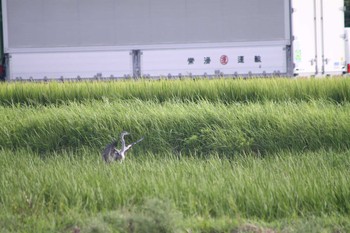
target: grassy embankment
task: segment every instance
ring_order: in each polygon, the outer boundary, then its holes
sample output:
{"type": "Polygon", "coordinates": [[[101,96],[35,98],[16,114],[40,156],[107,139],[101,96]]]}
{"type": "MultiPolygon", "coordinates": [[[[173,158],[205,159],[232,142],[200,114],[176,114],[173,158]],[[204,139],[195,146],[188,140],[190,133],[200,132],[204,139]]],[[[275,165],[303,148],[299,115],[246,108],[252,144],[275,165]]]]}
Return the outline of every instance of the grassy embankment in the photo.
{"type": "Polygon", "coordinates": [[[0,149],[0,230],[6,232],[72,232],[75,227],[83,232],[166,232],[190,230],[196,232],[218,232],[271,230],[293,232],[350,231],[350,152],[350,120],[350,79],[299,80],[269,79],[264,80],[207,80],[115,82],[89,83],[52,83],[44,84],[20,83],[0,84],[0,149]],[[132,151],[124,164],[114,164],[107,166],[100,160],[99,151],[124,128],[132,133],[131,141],[145,135],[145,140],[132,151]]]}

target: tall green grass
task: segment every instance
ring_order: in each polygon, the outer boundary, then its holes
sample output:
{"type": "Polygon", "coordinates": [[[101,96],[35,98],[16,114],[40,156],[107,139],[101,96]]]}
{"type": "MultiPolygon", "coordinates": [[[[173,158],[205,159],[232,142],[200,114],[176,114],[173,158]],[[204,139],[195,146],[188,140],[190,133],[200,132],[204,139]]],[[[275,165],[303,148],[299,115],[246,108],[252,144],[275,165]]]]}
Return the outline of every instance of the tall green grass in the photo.
{"type": "Polygon", "coordinates": [[[266,232],[275,230],[286,232],[350,232],[350,136],[349,79],[343,78],[328,79],[251,79],[247,80],[237,79],[154,81],[86,82],[58,83],[0,83],[0,232],[227,232],[266,232]],[[113,138],[117,138],[123,129],[132,133],[125,139],[129,142],[145,137],[128,155],[123,164],[115,163],[105,165],[100,157],[100,152],[113,138]],[[262,221],[264,226],[260,227],[254,223],[262,221]]]}
{"type": "Polygon", "coordinates": [[[39,155],[29,154],[25,151],[12,152],[0,151],[0,216],[9,215],[27,217],[35,215],[40,216],[50,213],[62,216],[71,212],[88,213],[93,216],[100,212],[104,213],[134,206],[142,206],[145,200],[155,199],[167,201],[186,218],[201,216],[205,218],[219,218],[228,217],[255,218],[267,221],[281,220],[285,218],[332,215],[350,216],[350,152],[340,153],[322,151],[304,154],[294,153],[279,153],[264,159],[257,159],[252,156],[240,156],[233,159],[219,159],[215,157],[206,160],[195,158],[179,159],[171,155],[158,157],[150,154],[137,158],[130,158],[122,164],[113,164],[106,166],[98,157],[98,153],[86,151],[79,155],[69,153],[57,154],[49,159],[41,159],[39,155]]]}
{"type": "Polygon", "coordinates": [[[350,81],[348,78],[338,77],[340,78],[318,79],[249,79],[245,80],[241,79],[216,79],[212,80],[202,79],[168,80],[152,81],[148,80],[107,82],[79,82],[59,83],[55,82],[45,83],[0,83],[0,105],[25,104],[58,104],[67,101],[84,101],[88,99],[93,99],[100,100],[106,97],[111,100],[120,99],[127,99],[154,100],[161,102],[174,99],[196,101],[203,100],[228,103],[237,102],[250,102],[271,100],[272,101],[284,101],[295,100],[299,101],[320,100],[326,100],[340,103],[349,101],[350,97],[350,81]]]}
{"type": "Polygon", "coordinates": [[[199,154],[204,155],[214,153],[233,155],[237,153],[250,152],[261,154],[276,152],[280,150],[305,151],[309,150],[316,151],[320,149],[347,150],[350,146],[350,137],[348,137],[350,130],[350,108],[349,104],[337,105],[326,102],[304,102],[300,103],[288,102],[276,104],[272,102],[229,105],[204,101],[195,103],[191,102],[167,102],[162,104],[152,101],[117,101],[111,102],[106,99],[102,102],[70,103],[58,106],[53,105],[33,107],[0,107],[1,116],[0,127],[0,148],[16,150],[23,148],[41,152],[57,151],[63,149],[71,149],[76,150],[83,147],[101,149],[114,138],[118,138],[119,133],[123,130],[128,130],[133,134],[127,138],[128,142],[144,136],[145,140],[136,147],[134,153],[140,153],[149,152],[154,153],[199,154]]]}

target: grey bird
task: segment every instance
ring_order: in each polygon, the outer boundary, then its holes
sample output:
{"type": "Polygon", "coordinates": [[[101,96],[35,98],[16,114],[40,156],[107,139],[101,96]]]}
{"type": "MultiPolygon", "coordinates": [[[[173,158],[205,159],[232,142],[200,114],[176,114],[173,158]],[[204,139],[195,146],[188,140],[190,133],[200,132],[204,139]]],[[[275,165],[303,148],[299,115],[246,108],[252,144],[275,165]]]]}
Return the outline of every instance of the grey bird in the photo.
{"type": "Polygon", "coordinates": [[[121,148],[119,151],[116,147],[117,145],[117,141],[115,140],[111,143],[106,146],[102,153],[102,159],[106,162],[108,163],[117,160],[121,162],[125,159],[126,153],[131,147],[140,142],[145,138],[143,137],[137,141],[130,144],[126,146],[124,136],[131,134],[125,131],[124,131],[120,134],[121,148]]]}

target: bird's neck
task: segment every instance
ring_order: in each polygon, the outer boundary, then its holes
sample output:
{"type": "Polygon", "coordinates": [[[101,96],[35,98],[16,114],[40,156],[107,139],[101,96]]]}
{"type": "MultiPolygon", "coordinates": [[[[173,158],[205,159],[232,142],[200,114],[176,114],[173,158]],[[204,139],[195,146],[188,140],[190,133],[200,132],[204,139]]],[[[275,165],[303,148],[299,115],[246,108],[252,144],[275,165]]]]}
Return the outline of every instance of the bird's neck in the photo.
{"type": "Polygon", "coordinates": [[[122,148],[121,146],[121,151],[124,151],[125,149],[125,144],[124,135],[122,135],[121,138],[121,142],[122,148]]]}

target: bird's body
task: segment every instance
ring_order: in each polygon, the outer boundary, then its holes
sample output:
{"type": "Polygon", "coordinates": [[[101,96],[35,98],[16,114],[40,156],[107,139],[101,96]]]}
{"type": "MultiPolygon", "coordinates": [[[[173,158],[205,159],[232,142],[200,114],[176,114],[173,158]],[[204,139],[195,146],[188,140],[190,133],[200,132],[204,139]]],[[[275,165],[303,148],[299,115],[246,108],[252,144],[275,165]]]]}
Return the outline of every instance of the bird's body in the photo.
{"type": "Polygon", "coordinates": [[[115,159],[113,159],[115,154],[117,151],[116,146],[117,142],[115,141],[113,141],[113,142],[107,145],[105,149],[104,149],[102,153],[102,157],[105,162],[111,162],[115,159]]]}
{"type": "Polygon", "coordinates": [[[121,144],[121,148],[119,151],[116,147],[117,145],[117,141],[113,141],[112,143],[107,145],[105,149],[103,150],[102,155],[102,159],[107,163],[117,160],[121,162],[125,159],[126,152],[134,145],[138,143],[144,139],[142,138],[135,142],[126,146],[124,136],[129,135],[129,133],[125,131],[123,131],[120,136],[121,144]]]}

